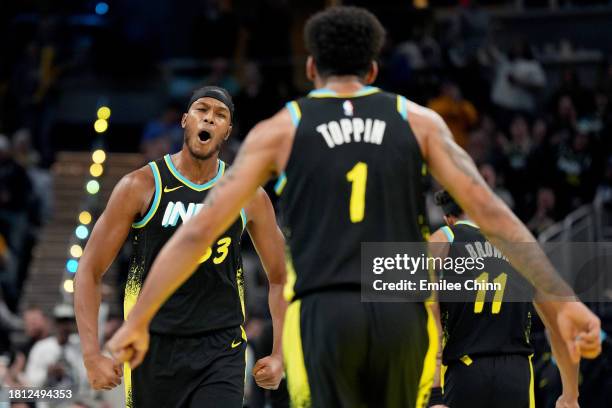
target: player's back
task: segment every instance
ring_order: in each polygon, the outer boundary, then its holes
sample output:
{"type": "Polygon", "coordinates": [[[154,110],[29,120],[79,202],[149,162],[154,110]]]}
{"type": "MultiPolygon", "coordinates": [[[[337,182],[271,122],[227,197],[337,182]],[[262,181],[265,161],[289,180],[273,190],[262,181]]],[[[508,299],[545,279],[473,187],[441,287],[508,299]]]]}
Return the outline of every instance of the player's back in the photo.
{"type": "Polygon", "coordinates": [[[531,321],[531,306],[528,302],[516,300],[525,300],[528,286],[502,254],[487,241],[476,225],[468,221],[460,221],[451,228],[445,227],[450,243],[448,258],[482,258],[483,269],[468,269],[460,275],[451,274],[442,278],[465,281],[475,280],[481,283],[496,283],[500,285],[499,290],[464,291],[462,296],[470,296],[470,301],[462,302],[441,302],[440,307],[445,339],[442,363],[447,364],[467,357],[471,358],[480,355],[503,355],[520,354],[527,355],[533,352],[529,341],[531,321]],[[477,298],[482,293],[482,299],[477,298]]]}
{"type": "Polygon", "coordinates": [[[406,119],[407,111],[405,98],[373,87],[365,87],[353,95],[340,95],[325,89],[313,91],[307,97],[286,104],[297,127],[292,150],[285,172],[277,184],[277,193],[281,193],[281,212],[297,278],[294,289],[297,298],[312,292],[340,288],[360,289],[360,254],[362,242],[420,242],[427,231],[423,186],[424,164],[417,141],[406,119]]]}

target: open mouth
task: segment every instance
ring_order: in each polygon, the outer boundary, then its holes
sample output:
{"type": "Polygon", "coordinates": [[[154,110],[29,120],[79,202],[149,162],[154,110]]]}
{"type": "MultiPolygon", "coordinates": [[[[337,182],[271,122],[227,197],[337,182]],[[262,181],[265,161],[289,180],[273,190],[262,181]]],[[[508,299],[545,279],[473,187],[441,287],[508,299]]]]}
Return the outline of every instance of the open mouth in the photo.
{"type": "Polygon", "coordinates": [[[198,136],[201,142],[205,142],[209,141],[212,137],[212,136],[208,131],[204,130],[203,130],[198,133],[198,136]]]}

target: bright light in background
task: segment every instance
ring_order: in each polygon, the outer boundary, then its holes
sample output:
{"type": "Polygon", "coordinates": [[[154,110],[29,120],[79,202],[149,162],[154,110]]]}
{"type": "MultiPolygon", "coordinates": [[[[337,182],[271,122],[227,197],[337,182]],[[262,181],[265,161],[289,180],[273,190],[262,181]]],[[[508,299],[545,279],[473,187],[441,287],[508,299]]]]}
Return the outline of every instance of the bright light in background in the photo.
{"type": "Polygon", "coordinates": [[[71,259],[67,261],[66,268],[70,273],[76,273],[78,268],[78,261],[74,259],[71,259]]]}
{"type": "Polygon", "coordinates": [[[90,174],[94,177],[98,177],[102,175],[103,173],[103,169],[102,165],[98,164],[99,163],[95,163],[90,166],[90,174]]]}
{"type": "Polygon", "coordinates": [[[81,246],[77,244],[71,246],[70,251],[71,256],[75,258],[79,258],[82,256],[83,250],[81,246]]]}
{"type": "Polygon", "coordinates": [[[104,15],[108,12],[109,8],[108,4],[104,2],[100,2],[96,4],[95,9],[96,14],[100,15],[104,15]]]}
{"type": "Polygon", "coordinates": [[[103,106],[98,109],[97,114],[98,119],[108,120],[111,115],[111,111],[109,107],[105,106],[103,106]]]}
{"type": "Polygon", "coordinates": [[[75,233],[76,235],[79,239],[86,239],[89,233],[88,228],[82,225],[79,225],[76,229],[75,233]]]}
{"type": "Polygon", "coordinates": [[[86,188],[87,192],[92,195],[98,193],[100,187],[99,183],[95,180],[91,180],[87,183],[86,188]]]}
{"type": "Polygon", "coordinates": [[[65,291],[69,293],[73,293],[74,291],[74,283],[72,279],[68,279],[64,281],[63,287],[65,291]]]}
{"type": "Polygon", "coordinates": [[[102,133],[106,131],[108,127],[108,122],[104,119],[97,119],[94,124],[94,128],[97,133],[102,133]]]}
{"type": "Polygon", "coordinates": [[[92,153],[92,159],[94,163],[98,164],[102,164],[105,160],[106,159],[106,155],[104,151],[100,149],[97,150],[92,153]]]}
{"type": "Polygon", "coordinates": [[[91,222],[92,218],[91,214],[87,211],[82,211],[79,215],[79,222],[82,224],[87,225],[91,222]]]}

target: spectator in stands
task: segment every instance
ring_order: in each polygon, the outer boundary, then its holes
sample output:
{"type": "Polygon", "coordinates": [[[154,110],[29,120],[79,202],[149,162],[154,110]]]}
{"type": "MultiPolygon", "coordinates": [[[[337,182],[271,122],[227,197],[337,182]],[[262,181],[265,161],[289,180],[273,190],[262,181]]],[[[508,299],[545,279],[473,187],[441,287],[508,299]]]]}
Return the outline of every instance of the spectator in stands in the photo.
{"type": "Polygon", "coordinates": [[[562,73],[561,77],[561,81],[554,94],[552,100],[557,101],[563,96],[568,96],[572,101],[578,116],[584,116],[594,111],[594,102],[591,93],[583,86],[575,69],[570,67],[565,69],[562,73]]]}
{"type": "Polygon", "coordinates": [[[534,214],[526,225],[536,237],[547,228],[554,224],[556,219],[555,209],[556,203],[556,199],[553,189],[546,187],[541,187],[537,193],[537,206],[534,214]]]}
{"type": "Polygon", "coordinates": [[[535,113],[538,101],[537,94],[546,86],[546,75],[541,65],[534,57],[528,44],[523,41],[515,43],[508,57],[496,50],[492,51],[496,61],[496,74],[491,93],[491,99],[498,110],[498,120],[504,125],[508,123],[508,119],[518,114],[531,116],[535,113]]]}
{"type": "Polygon", "coordinates": [[[559,190],[562,201],[566,206],[564,209],[564,213],[571,211],[592,200],[596,186],[594,170],[594,155],[590,148],[590,135],[579,129],[567,142],[562,144],[558,150],[556,158],[556,168],[558,175],[559,190]]]}
{"type": "Polygon", "coordinates": [[[51,335],[51,323],[41,308],[37,306],[30,306],[23,312],[24,330],[27,339],[21,350],[22,350],[27,358],[33,346],[38,342],[45,339],[51,335]]]}
{"type": "Polygon", "coordinates": [[[516,116],[512,121],[510,127],[510,141],[502,137],[498,138],[498,142],[507,158],[508,164],[508,170],[506,175],[508,181],[507,185],[515,200],[516,206],[516,210],[519,215],[524,215],[525,196],[529,191],[531,187],[531,181],[528,176],[527,171],[528,158],[531,152],[531,139],[529,127],[526,119],[522,116],[516,116]]]}
{"type": "Polygon", "coordinates": [[[468,145],[468,132],[478,123],[478,114],[473,104],[463,98],[460,90],[456,84],[447,80],[440,86],[440,94],[429,102],[428,107],[432,109],[442,116],[448,125],[457,143],[464,148],[468,145]]]}
{"type": "Polygon", "coordinates": [[[576,130],[578,115],[572,99],[567,95],[560,95],[557,101],[555,114],[553,118],[553,130],[555,133],[564,132],[571,134],[576,130]]]}
{"type": "Polygon", "coordinates": [[[13,157],[23,168],[27,169],[38,166],[40,163],[40,156],[37,151],[32,149],[31,138],[32,140],[31,131],[27,128],[21,128],[14,133],[13,138],[13,157]]]}
{"type": "Polygon", "coordinates": [[[166,154],[178,151],[182,148],[183,140],[183,131],[180,125],[181,117],[181,109],[175,104],[168,104],[159,118],[146,123],[141,140],[141,150],[145,157],[146,161],[153,160],[166,154]]]}
{"type": "Polygon", "coordinates": [[[46,338],[35,343],[30,353],[26,366],[25,377],[29,386],[64,389],[73,389],[75,395],[87,389],[87,378],[82,356],[78,334],[76,335],[74,310],[71,304],[59,304],[54,308],[55,330],[54,335],[46,338]]]}
{"type": "Polygon", "coordinates": [[[11,310],[15,311],[19,293],[17,275],[22,254],[28,229],[28,210],[31,198],[32,186],[29,178],[24,168],[13,159],[8,138],[0,134],[0,234],[5,237],[12,255],[16,261],[8,264],[5,269],[0,270],[0,281],[5,301],[11,310]]]}

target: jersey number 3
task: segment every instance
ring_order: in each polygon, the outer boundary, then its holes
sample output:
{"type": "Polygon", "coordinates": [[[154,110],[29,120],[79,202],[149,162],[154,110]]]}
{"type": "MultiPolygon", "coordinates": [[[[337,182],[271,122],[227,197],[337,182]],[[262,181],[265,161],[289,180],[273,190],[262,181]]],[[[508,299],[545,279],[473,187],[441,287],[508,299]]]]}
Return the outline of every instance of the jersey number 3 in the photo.
{"type": "MultiPolygon", "coordinates": [[[[230,237],[223,237],[217,241],[216,255],[213,259],[213,264],[219,264],[224,261],[228,254],[228,248],[232,241],[230,237]]],[[[209,247],[204,255],[199,259],[198,263],[200,264],[206,262],[211,256],[213,251],[211,247],[209,247]]]]}
{"type": "Polygon", "coordinates": [[[352,185],[350,200],[350,219],[352,223],[359,223],[364,219],[365,209],[365,199],[367,176],[368,169],[366,163],[359,162],[346,174],[346,178],[352,185]]]}

